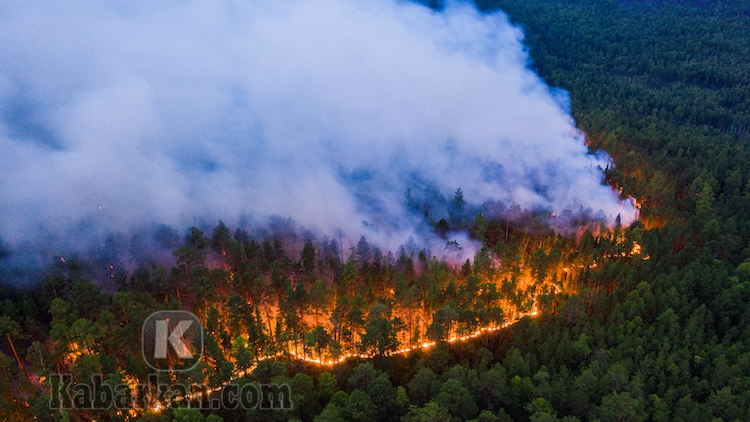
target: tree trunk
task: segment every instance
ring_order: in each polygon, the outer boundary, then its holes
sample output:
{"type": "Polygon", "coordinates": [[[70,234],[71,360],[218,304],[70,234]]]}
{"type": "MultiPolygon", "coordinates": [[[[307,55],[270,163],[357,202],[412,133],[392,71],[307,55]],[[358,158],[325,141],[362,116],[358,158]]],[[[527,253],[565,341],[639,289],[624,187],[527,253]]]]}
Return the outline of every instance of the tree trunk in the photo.
{"type": "Polygon", "coordinates": [[[31,382],[30,378],[26,370],[25,366],[19,357],[12,341],[12,340],[8,334],[6,334],[6,338],[10,346],[10,348],[17,362],[17,363],[28,381],[31,382]]]}
{"type": "Polygon", "coordinates": [[[266,315],[268,327],[269,329],[269,335],[271,339],[272,342],[275,342],[273,330],[271,323],[270,314],[269,315],[268,305],[266,300],[262,299],[263,305],[264,310],[266,315]]]}
{"type": "Polygon", "coordinates": [[[176,285],[176,293],[178,300],[179,305],[182,310],[183,306],[181,298],[180,290],[178,285],[176,285]]]}

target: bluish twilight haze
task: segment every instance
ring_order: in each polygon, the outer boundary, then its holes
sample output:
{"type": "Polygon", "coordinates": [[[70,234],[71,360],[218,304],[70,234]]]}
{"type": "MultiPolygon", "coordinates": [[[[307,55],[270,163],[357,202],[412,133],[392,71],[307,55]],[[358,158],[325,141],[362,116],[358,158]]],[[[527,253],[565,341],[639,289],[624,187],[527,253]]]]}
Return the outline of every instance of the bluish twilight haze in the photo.
{"type": "MultiPolygon", "coordinates": [[[[407,208],[406,191],[419,203],[447,197],[460,187],[471,206],[496,201],[552,211],[590,209],[612,223],[619,213],[625,225],[635,218],[632,202],[619,202],[616,192],[603,184],[601,168],[611,163],[606,154],[589,155],[583,136],[574,126],[564,92],[550,89],[530,70],[521,30],[511,25],[503,13],[482,14],[470,5],[452,2],[440,13],[414,3],[389,0],[328,0],[107,2],[87,1],[26,1],[3,2],[0,8],[0,235],[10,251],[44,246],[48,250],[74,243],[69,234],[83,230],[127,232],[131,227],[156,221],[184,229],[197,220],[237,222],[243,215],[260,222],[268,215],[291,217],[300,224],[330,233],[341,229],[353,239],[364,233],[370,240],[393,249],[417,232],[424,219],[407,208]]],[[[438,200],[431,211],[436,219],[448,213],[438,200]]]]}

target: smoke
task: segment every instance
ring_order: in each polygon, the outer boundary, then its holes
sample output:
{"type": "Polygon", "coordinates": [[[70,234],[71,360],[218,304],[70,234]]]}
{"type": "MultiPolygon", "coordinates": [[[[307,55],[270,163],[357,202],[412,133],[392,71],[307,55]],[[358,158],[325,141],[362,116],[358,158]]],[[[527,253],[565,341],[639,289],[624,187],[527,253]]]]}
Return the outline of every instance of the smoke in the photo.
{"type": "Polygon", "coordinates": [[[495,201],[554,212],[587,210],[612,223],[619,213],[625,225],[634,219],[632,202],[623,203],[603,181],[601,169],[611,163],[605,153],[591,155],[567,110],[569,101],[563,91],[551,90],[530,69],[521,31],[501,11],[484,15],[468,4],[450,3],[439,12],[414,3],[391,0],[325,0],[104,2],[88,1],[50,2],[32,0],[0,4],[0,230],[7,249],[72,244],[75,236],[99,230],[119,232],[154,221],[184,228],[199,221],[261,221],[269,215],[289,216],[301,225],[332,233],[339,229],[356,239],[361,234],[393,250],[412,236],[424,239],[425,209],[434,220],[450,216],[454,191],[461,187],[468,210],[495,201]]]}

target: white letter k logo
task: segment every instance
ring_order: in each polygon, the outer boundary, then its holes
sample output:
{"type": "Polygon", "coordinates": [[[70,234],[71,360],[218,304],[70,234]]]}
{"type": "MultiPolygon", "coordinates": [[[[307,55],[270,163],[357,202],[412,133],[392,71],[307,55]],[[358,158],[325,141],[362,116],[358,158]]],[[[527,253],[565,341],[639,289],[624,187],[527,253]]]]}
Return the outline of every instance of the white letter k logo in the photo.
{"type": "Polygon", "coordinates": [[[184,333],[192,325],[193,321],[187,320],[180,321],[178,325],[167,337],[168,329],[168,320],[157,320],[155,327],[155,342],[154,359],[167,359],[167,339],[180,359],[189,359],[194,357],[183,340],[184,333]]]}

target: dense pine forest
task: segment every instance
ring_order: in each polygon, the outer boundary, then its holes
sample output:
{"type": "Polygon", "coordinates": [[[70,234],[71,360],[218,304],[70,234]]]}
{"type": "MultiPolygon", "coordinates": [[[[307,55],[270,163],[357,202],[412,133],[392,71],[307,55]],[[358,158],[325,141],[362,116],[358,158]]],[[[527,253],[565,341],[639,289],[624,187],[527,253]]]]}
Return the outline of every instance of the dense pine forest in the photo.
{"type": "Polygon", "coordinates": [[[607,228],[595,219],[530,211],[499,203],[468,211],[460,188],[446,200],[451,218],[435,221],[423,204],[413,204],[439,236],[463,230],[483,245],[470,261],[451,260],[451,251],[424,250],[408,244],[396,251],[379,250],[364,237],[352,240],[315,234],[283,222],[274,228],[229,227],[222,222],[181,232],[163,225],[154,238],[174,257],[174,268],[144,259],[134,271],[105,250],[96,258],[57,256],[34,286],[2,285],[0,308],[0,414],[3,420],[221,421],[262,420],[339,421],[742,421],[750,419],[750,35],[750,4],[745,2],[506,0],[476,2],[482,10],[501,9],[524,30],[534,68],[548,84],[569,91],[573,115],[593,151],[602,148],[613,157],[615,168],[606,169],[607,182],[639,203],[639,220],[628,227],[607,228]],[[203,383],[217,390],[228,383],[289,385],[290,409],[171,409],[167,401],[136,409],[50,409],[49,376],[56,373],[71,373],[77,382],[87,382],[95,374],[105,374],[105,384],[145,384],[154,372],[141,358],[141,324],[148,315],[167,308],[193,311],[205,329],[204,357],[198,368],[172,376],[171,382],[203,383]],[[568,230],[553,230],[567,217],[568,230]]]}

